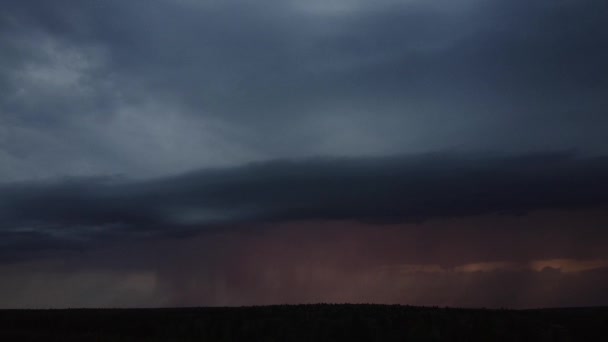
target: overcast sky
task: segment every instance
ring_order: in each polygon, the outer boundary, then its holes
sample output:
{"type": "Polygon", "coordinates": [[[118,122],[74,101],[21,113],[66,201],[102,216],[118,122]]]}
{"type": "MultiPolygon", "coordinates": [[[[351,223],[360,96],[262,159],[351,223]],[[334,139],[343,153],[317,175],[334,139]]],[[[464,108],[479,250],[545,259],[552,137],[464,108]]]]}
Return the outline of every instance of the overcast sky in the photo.
{"type": "Polygon", "coordinates": [[[608,304],[608,296],[601,291],[608,286],[608,216],[608,100],[608,2],[601,0],[128,0],[3,0],[0,6],[0,278],[0,307],[232,305],[340,301],[437,305],[522,307],[608,304]]]}

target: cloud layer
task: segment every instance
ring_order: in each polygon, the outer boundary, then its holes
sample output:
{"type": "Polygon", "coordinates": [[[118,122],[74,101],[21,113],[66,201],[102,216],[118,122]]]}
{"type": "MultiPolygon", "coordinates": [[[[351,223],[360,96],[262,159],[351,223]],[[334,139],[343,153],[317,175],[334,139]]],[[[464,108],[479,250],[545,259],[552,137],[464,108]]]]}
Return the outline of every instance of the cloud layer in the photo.
{"type": "Polygon", "coordinates": [[[0,232],[3,236],[3,255],[47,248],[76,248],[109,240],[183,235],[229,225],[290,221],[350,220],[376,223],[417,222],[431,219],[492,214],[519,215],[542,209],[567,210],[605,205],[608,201],[608,161],[604,158],[580,158],[564,154],[544,154],[521,157],[484,157],[444,155],[426,155],[407,157],[320,159],[259,163],[235,168],[204,170],[173,177],[142,181],[130,181],[118,178],[78,179],[50,182],[26,182],[2,185],[1,189],[4,196],[0,201],[0,212],[3,222],[0,232]]]}
{"type": "Polygon", "coordinates": [[[253,3],[245,1],[106,1],[102,2],[14,0],[3,2],[0,20],[0,43],[4,47],[0,62],[0,176],[9,179],[45,178],[68,175],[128,174],[133,177],[173,174],[204,167],[231,166],[253,161],[322,155],[357,156],[418,153],[447,149],[461,151],[500,150],[524,152],[574,148],[585,154],[604,154],[608,149],[604,135],[607,85],[604,76],[608,57],[606,4],[600,0],[556,1],[467,0],[455,3],[448,1],[350,1],[310,2],[266,0],[253,3]]]}

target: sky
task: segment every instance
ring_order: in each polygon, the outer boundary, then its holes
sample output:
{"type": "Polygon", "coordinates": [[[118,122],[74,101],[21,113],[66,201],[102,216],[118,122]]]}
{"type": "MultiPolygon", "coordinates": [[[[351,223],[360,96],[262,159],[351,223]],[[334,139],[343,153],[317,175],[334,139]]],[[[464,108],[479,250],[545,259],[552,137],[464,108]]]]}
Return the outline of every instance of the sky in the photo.
{"type": "Polygon", "coordinates": [[[2,0],[0,12],[0,308],[231,306],[331,302],[521,308],[608,305],[608,63],[608,3],[603,0],[162,0],[2,0]]]}

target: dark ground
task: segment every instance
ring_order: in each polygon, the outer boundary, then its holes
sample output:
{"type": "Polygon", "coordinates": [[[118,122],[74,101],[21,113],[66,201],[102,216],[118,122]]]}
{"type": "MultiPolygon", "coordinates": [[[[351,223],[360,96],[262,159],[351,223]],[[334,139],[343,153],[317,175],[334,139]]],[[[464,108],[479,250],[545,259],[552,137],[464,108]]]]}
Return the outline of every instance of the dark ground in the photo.
{"type": "Polygon", "coordinates": [[[410,307],[405,306],[361,305],[336,305],[321,304],[315,305],[277,306],[232,308],[139,309],[102,309],[44,310],[0,310],[0,341],[608,341],[608,307],[534,310],[494,310],[410,307]]]}

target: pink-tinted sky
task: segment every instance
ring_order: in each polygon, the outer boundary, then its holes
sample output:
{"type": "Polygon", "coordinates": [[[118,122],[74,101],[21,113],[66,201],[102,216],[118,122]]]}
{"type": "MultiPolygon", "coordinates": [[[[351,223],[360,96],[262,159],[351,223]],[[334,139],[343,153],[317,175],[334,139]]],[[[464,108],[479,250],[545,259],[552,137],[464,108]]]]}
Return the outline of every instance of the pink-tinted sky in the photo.
{"type": "Polygon", "coordinates": [[[66,307],[83,306],[96,307],[232,305],[333,302],[375,303],[479,307],[530,307],[599,305],[608,303],[605,286],[608,280],[608,234],[603,233],[608,221],[601,208],[563,212],[545,211],[513,218],[495,215],[433,220],[418,224],[368,224],[349,221],[310,221],[227,228],[221,232],[206,233],[186,238],[175,238],[136,243],[122,243],[82,253],[78,252],[47,260],[9,263],[2,266],[3,281],[0,285],[0,301],[3,307],[66,307]]]}

